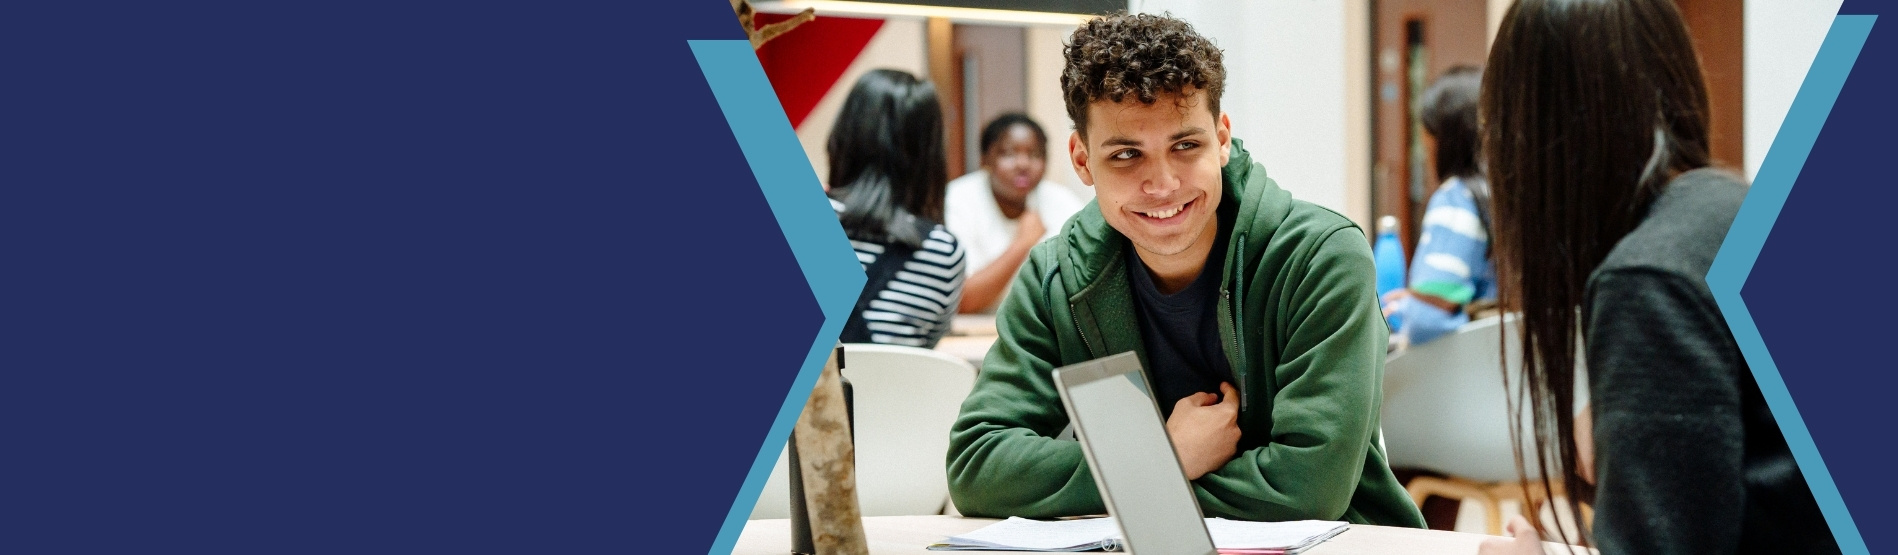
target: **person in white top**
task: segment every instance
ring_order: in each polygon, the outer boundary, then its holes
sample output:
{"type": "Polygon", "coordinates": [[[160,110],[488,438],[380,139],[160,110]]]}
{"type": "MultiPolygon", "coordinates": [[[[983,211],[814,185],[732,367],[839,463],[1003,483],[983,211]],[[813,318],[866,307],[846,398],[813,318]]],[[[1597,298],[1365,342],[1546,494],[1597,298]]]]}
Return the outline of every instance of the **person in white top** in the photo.
{"type": "Polygon", "coordinates": [[[1046,168],[1047,137],[1041,126],[1022,113],[1007,113],[986,124],[980,139],[982,169],[948,182],[944,215],[946,228],[959,239],[965,249],[967,274],[958,311],[962,313],[989,313],[995,310],[1033,245],[1058,233],[1062,224],[1087,204],[1085,200],[1060,185],[1043,181],[1046,168]]]}

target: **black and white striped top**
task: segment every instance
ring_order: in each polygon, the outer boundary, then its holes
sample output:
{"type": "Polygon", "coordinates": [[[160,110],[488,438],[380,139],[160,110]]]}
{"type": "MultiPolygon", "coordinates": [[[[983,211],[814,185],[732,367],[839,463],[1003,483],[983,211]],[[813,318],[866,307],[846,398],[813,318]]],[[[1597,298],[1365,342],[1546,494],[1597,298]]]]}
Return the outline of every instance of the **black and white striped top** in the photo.
{"type": "MultiPolygon", "coordinates": [[[[965,275],[965,253],[957,239],[940,224],[932,223],[921,249],[851,239],[852,246],[869,279],[841,338],[846,343],[875,343],[931,348],[948,332],[959,302],[965,275]]],[[[841,212],[843,205],[832,199],[833,208],[841,212]]]]}

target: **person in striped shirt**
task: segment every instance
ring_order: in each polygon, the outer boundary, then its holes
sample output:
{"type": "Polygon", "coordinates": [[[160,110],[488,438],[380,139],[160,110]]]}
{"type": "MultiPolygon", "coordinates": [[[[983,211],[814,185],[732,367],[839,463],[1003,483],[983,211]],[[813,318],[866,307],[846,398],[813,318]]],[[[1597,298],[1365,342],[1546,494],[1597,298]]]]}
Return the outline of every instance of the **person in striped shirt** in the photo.
{"type": "Polygon", "coordinates": [[[1423,344],[1447,334],[1470,321],[1470,304],[1480,301],[1494,301],[1496,293],[1494,268],[1489,256],[1490,244],[1487,221],[1488,186],[1477,161],[1480,150],[1476,108],[1481,79],[1480,69],[1463,65],[1445,72],[1422,96],[1420,115],[1426,130],[1435,140],[1436,172],[1445,179],[1427,204],[1421,237],[1411,262],[1408,287],[1386,295],[1385,314],[1398,314],[1401,327],[1395,331],[1398,345],[1423,344]]]}
{"type": "Polygon", "coordinates": [[[932,348],[948,330],[961,297],[964,280],[964,248],[942,224],[947,175],[940,105],[933,84],[902,71],[881,69],[864,74],[849,94],[827,143],[829,166],[827,194],[869,280],[839,338],[846,343],[877,343],[932,348]]]}

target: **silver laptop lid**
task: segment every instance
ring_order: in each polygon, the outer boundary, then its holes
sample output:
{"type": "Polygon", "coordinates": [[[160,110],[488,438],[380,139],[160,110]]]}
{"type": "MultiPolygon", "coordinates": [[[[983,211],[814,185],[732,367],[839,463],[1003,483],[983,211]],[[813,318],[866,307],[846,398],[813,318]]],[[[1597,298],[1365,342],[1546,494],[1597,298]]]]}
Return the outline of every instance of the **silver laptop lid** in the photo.
{"type": "Polygon", "coordinates": [[[1093,477],[1111,516],[1118,520],[1127,551],[1135,555],[1210,555],[1216,553],[1195,497],[1178,460],[1135,353],[1129,352],[1055,369],[1053,373],[1062,402],[1079,437],[1093,477]]]}

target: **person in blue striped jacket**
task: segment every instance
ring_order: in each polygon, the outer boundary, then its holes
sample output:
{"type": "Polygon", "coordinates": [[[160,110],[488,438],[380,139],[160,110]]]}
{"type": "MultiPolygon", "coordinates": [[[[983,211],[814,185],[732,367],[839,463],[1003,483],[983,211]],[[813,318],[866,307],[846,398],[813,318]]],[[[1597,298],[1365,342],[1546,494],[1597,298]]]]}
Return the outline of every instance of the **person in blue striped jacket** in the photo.
{"type": "Polygon", "coordinates": [[[1394,331],[1399,346],[1427,343],[1470,322],[1471,305],[1496,300],[1495,271],[1489,256],[1488,185],[1478,162],[1480,150],[1477,103],[1481,80],[1480,69],[1463,65],[1447,71],[1421,95],[1420,114],[1425,129],[1435,140],[1436,172],[1445,180],[1429,199],[1418,244],[1408,275],[1408,287],[1391,292],[1385,299],[1385,314],[1398,314],[1402,327],[1394,331]]]}

